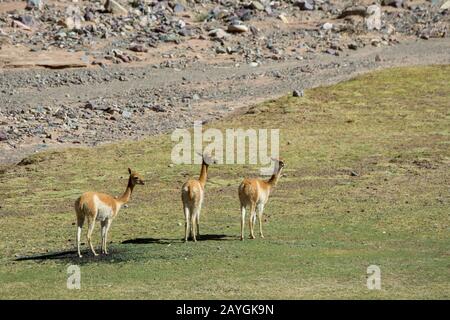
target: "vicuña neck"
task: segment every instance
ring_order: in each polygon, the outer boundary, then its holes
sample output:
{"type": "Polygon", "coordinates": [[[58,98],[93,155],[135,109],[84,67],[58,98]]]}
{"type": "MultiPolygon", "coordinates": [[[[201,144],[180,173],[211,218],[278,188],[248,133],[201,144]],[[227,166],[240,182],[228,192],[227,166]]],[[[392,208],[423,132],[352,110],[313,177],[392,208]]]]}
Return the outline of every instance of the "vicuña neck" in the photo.
{"type": "Polygon", "coordinates": [[[279,172],[273,174],[269,180],[267,182],[270,187],[272,187],[276,186],[277,183],[281,174],[281,170],[277,171],[279,172]]]}
{"type": "Polygon", "coordinates": [[[122,196],[118,199],[118,203],[119,202],[123,204],[127,203],[130,199],[131,195],[133,191],[134,186],[132,183],[131,177],[130,176],[127,187],[125,191],[122,196]]]}
{"type": "Polygon", "coordinates": [[[204,187],[206,183],[207,179],[207,177],[208,165],[206,163],[202,163],[201,171],[199,179],[199,181],[202,187],[204,187]]]}

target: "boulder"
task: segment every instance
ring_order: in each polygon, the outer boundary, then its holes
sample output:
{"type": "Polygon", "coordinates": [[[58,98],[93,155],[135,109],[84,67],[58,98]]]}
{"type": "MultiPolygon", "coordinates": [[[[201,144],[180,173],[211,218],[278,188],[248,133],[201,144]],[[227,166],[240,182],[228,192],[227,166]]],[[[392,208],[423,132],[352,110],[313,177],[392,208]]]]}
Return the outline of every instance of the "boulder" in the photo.
{"type": "Polygon", "coordinates": [[[120,15],[128,15],[128,10],[116,1],[114,0],[107,0],[104,6],[106,11],[113,14],[120,15]]]}
{"type": "Polygon", "coordinates": [[[367,7],[365,21],[366,28],[370,31],[375,30],[380,30],[381,28],[381,8],[377,5],[371,5],[367,7]]]}
{"type": "Polygon", "coordinates": [[[27,0],[27,2],[26,9],[29,10],[35,9],[40,10],[42,10],[44,5],[43,0],[27,0]]]}
{"type": "Polygon", "coordinates": [[[450,0],[448,1],[445,2],[445,4],[444,2],[440,8],[440,10],[449,10],[450,8],[450,0]]]}

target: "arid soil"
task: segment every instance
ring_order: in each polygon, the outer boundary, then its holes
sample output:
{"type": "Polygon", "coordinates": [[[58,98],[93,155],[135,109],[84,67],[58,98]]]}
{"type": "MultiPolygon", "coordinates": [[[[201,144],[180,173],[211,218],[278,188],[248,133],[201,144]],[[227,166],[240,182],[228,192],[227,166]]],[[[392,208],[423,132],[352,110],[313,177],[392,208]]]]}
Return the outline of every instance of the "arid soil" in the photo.
{"type": "Polygon", "coordinates": [[[406,1],[398,8],[394,5],[383,6],[380,29],[368,29],[366,18],[338,19],[349,8],[334,1],[317,1],[314,10],[304,11],[292,3],[275,7],[267,4],[264,11],[257,9],[257,4],[243,5],[236,1],[226,10],[229,18],[225,19],[221,14],[198,22],[200,13],[217,11],[208,0],[203,6],[196,2],[185,4],[182,14],[173,6],[154,11],[164,22],[176,15],[178,24],[160,23],[152,29],[140,29],[134,25],[126,27],[130,20],[142,19],[142,13],[119,17],[97,10],[101,3],[95,2],[95,11],[87,1],[81,1],[79,5],[86,13],[91,10],[97,20],[88,17],[80,18],[82,26],[63,25],[58,28],[50,23],[45,10],[57,10],[78,4],[65,1],[49,1],[49,5],[40,10],[24,10],[25,3],[0,4],[0,29],[3,41],[0,45],[0,126],[0,163],[13,163],[36,151],[75,145],[95,145],[119,140],[136,139],[192,125],[193,120],[210,121],[221,118],[244,107],[272,98],[308,88],[335,83],[371,70],[395,66],[450,63],[450,41],[447,36],[448,24],[448,10],[441,10],[427,1],[406,1]],[[23,15],[32,14],[38,22],[25,31],[10,27],[10,20],[29,22],[23,15]],[[114,30],[114,23],[118,23],[130,33],[113,34],[105,39],[97,31],[103,28],[114,30]],[[241,33],[227,32],[227,25],[249,26],[249,30],[241,33]],[[166,41],[175,30],[184,37],[175,41],[166,41]],[[62,42],[60,33],[70,31],[75,33],[62,42]],[[152,40],[138,42],[144,31],[152,40]],[[87,27],[94,24],[100,25],[96,32],[87,27]],[[187,24],[179,23],[180,18],[186,19],[187,24]],[[151,37],[157,30],[159,37],[151,37]],[[82,39],[91,39],[88,44],[82,39]]]}

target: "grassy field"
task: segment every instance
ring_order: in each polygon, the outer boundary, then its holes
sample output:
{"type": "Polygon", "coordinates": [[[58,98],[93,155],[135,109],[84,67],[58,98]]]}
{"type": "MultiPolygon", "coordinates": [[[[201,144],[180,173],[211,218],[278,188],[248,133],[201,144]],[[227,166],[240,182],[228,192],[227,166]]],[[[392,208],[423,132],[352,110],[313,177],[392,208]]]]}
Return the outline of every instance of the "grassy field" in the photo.
{"type": "MultiPolygon", "coordinates": [[[[177,165],[169,166],[173,143],[167,134],[142,141],[116,144],[90,149],[75,149],[37,154],[26,159],[22,165],[2,169],[0,176],[0,298],[162,299],[169,298],[211,299],[220,298],[278,299],[335,298],[383,299],[388,298],[449,299],[450,293],[450,66],[392,69],[369,74],[341,84],[306,91],[303,98],[286,97],[259,105],[223,121],[210,125],[216,128],[280,128],[280,153],[288,165],[265,211],[265,239],[239,241],[239,207],[236,188],[244,176],[258,176],[258,167],[248,165],[219,165],[211,167],[201,222],[202,240],[195,244],[182,242],[184,224],[179,189],[189,175],[198,176],[199,166],[177,165]],[[110,256],[94,258],[86,252],[81,261],[72,253],[57,255],[75,249],[75,232],[73,202],[83,191],[96,190],[118,195],[124,191],[129,166],[146,176],[147,185],[137,187],[128,208],[123,209],[111,227],[110,256]],[[368,290],[366,286],[366,268],[373,263],[381,268],[382,290],[368,290]],[[81,290],[66,289],[67,266],[76,263],[81,267],[81,290]],[[32,259],[17,261],[18,256],[32,259]]],[[[100,245],[100,227],[96,225],[94,242],[100,245]]]]}

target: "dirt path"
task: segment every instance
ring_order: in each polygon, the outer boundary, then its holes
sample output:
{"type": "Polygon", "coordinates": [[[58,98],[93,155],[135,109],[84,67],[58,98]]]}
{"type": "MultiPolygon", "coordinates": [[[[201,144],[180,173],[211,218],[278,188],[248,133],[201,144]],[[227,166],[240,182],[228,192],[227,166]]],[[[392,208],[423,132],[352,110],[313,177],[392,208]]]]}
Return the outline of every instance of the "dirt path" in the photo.
{"type": "Polygon", "coordinates": [[[195,62],[180,66],[175,63],[168,67],[149,66],[62,70],[3,70],[0,74],[0,131],[9,132],[7,140],[0,142],[0,163],[13,163],[33,152],[50,148],[59,148],[72,145],[92,145],[127,139],[137,139],[150,135],[192,125],[193,120],[209,121],[223,117],[233,110],[286,94],[295,89],[304,89],[339,82],[371,70],[396,66],[436,64],[450,64],[450,39],[436,39],[404,42],[394,46],[378,47],[367,47],[338,56],[322,54],[311,56],[305,55],[303,60],[272,61],[258,66],[225,63],[209,64],[195,62]]]}

